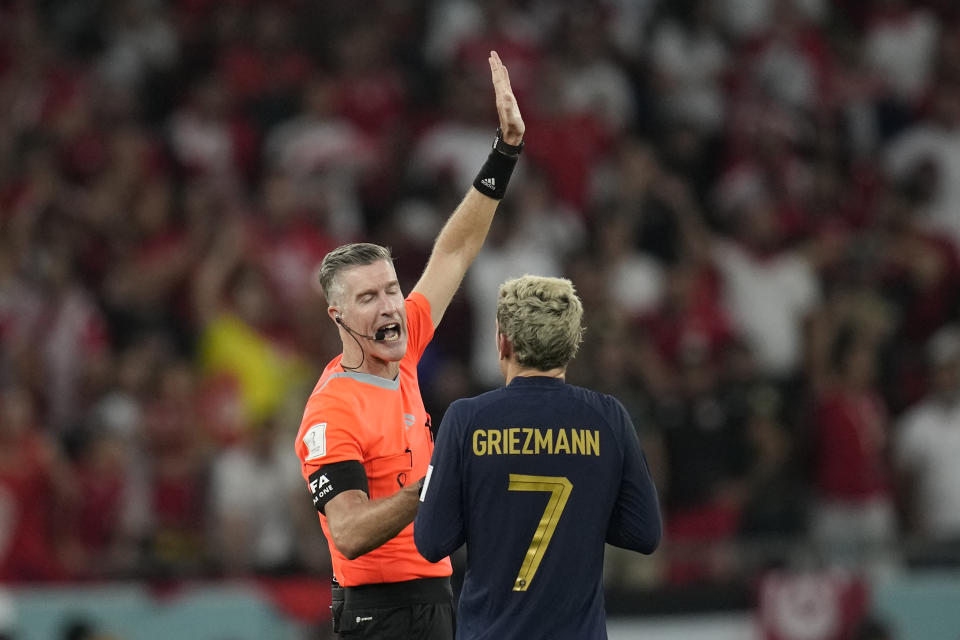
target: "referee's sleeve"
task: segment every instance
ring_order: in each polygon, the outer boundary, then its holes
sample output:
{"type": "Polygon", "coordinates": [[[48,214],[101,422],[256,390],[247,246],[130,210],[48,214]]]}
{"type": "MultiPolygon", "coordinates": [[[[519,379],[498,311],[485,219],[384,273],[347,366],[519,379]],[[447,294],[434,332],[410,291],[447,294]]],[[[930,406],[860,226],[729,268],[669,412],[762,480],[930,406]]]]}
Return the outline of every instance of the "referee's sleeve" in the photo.
{"type": "Polygon", "coordinates": [[[422,492],[420,506],[414,522],[414,538],[417,549],[424,558],[432,562],[437,562],[448,556],[465,542],[464,519],[462,497],[462,475],[463,471],[461,446],[462,432],[462,421],[458,419],[463,406],[454,401],[448,408],[443,418],[422,492]]]}
{"type": "Polygon", "coordinates": [[[635,429],[625,409],[620,405],[623,432],[623,465],[620,488],[616,504],[608,525],[606,541],[615,546],[648,554],[652,553],[659,545],[662,535],[662,522],[657,492],[635,429]]]}

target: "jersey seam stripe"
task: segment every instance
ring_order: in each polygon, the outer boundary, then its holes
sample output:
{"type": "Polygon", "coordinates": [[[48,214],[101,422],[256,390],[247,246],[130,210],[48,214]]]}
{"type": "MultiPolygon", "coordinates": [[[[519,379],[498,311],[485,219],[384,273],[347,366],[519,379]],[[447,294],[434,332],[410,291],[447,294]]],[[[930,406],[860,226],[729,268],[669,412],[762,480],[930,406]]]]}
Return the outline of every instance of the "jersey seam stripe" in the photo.
{"type": "Polygon", "coordinates": [[[400,386],[400,380],[399,376],[393,380],[389,380],[370,374],[354,372],[339,372],[331,375],[319,388],[315,389],[311,395],[315,395],[320,392],[333,380],[339,378],[347,378],[363,384],[367,384],[389,390],[398,390],[400,386]]]}

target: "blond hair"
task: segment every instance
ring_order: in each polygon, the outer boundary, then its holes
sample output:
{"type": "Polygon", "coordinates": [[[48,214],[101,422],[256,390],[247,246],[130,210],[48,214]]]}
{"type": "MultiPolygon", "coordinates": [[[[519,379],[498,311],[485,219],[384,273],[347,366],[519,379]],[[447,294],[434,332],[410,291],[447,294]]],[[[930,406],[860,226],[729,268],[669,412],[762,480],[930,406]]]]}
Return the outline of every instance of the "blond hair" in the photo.
{"type": "Polygon", "coordinates": [[[497,310],[498,329],[512,344],[518,363],[523,366],[543,371],[566,366],[575,356],[582,340],[583,329],[582,322],[583,307],[571,281],[566,279],[526,275],[506,282],[500,286],[497,310]]]}
{"type": "Polygon", "coordinates": [[[318,271],[318,279],[324,296],[329,304],[335,304],[342,292],[342,284],[337,277],[341,271],[352,267],[373,264],[382,260],[392,262],[392,257],[390,249],[373,243],[351,243],[339,247],[326,254],[322,261],[318,271]]]}

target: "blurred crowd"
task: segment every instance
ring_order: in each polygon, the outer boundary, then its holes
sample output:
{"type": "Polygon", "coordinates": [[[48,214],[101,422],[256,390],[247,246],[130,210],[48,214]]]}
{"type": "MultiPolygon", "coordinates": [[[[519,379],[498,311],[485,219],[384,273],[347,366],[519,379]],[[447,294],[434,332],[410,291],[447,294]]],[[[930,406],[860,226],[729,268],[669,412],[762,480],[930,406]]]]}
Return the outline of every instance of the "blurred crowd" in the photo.
{"type": "Polygon", "coordinates": [[[500,385],[493,335],[496,289],[504,279],[530,273],[571,277],[585,303],[587,334],[568,380],[617,395],[633,415],[661,492],[667,547],[652,563],[612,565],[610,581],[685,584],[788,561],[802,547],[805,561],[856,566],[876,562],[960,563],[960,158],[960,12],[950,0],[619,0],[552,2],[545,0],[382,0],[353,4],[299,0],[0,0],[0,582],[325,571],[329,560],[292,448],[307,393],[340,344],[315,286],[314,270],[326,251],[343,242],[369,239],[392,247],[405,292],[416,282],[437,230],[471,182],[489,149],[497,122],[486,57],[495,48],[507,66],[528,127],[524,157],[484,247],[420,367],[427,408],[438,422],[450,400],[500,385]]]}

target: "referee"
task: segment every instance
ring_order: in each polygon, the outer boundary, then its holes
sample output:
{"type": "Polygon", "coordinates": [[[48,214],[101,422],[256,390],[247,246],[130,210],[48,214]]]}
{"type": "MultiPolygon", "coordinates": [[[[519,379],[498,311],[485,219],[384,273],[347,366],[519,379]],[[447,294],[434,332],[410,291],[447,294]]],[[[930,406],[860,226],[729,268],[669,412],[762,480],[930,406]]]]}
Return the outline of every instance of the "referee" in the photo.
{"type": "Polygon", "coordinates": [[[339,331],[343,351],[327,365],[307,403],[294,447],[330,549],[335,581],[332,600],[334,629],[344,637],[392,640],[450,640],[455,635],[449,559],[433,564],[418,554],[413,541],[412,522],[417,511],[420,486],[433,450],[433,430],[418,387],[417,364],[468,268],[481,247],[519,155],[525,128],[505,69],[495,51],[489,59],[500,125],[494,146],[472,187],[440,231],[422,276],[408,297],[402,295],[389,249],[370,243],[348,244],[329,252],[321,263],[319,277],[331,321],[339,331]]]}

